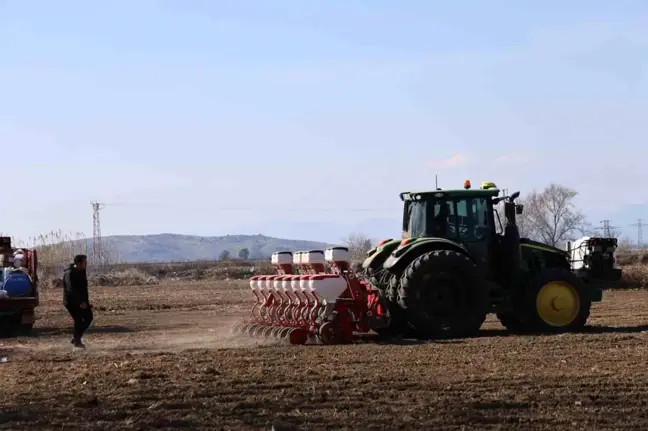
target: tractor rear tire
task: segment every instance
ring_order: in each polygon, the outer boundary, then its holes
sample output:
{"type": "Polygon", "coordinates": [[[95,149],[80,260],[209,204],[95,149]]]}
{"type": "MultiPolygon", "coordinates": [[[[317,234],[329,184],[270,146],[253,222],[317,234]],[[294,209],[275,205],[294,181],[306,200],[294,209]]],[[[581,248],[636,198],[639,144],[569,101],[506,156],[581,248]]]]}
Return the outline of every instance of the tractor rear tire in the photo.
{"type": "Polygon", "coordinates": [[[567,269],[561,268],[548,268],[539,274],[532,282],[525,300],[525,306],[527,313],[526,319],[532,332],[544,333],[569,332],[581,330],[586,324],[590,314],[591,303],[586,292],[587,287],[580,278],[567,269]]]}
{"type": "Polygon", "coordinates": [[[468,256],[451,250],[441,250],[426,253],[415,259],[405,270],[400,280],[398,292],[398,302],[404,311],[408,323],[418,338],[424,339],[435,338],[449,338],[468,337],[476,335],[481,327],[488,313],[489,297],[488,287],[480,275],[477,266],[468,256]]]}
{"type": "Polygon", "coordinates": [[[387,256],[379,260],[374,260],[370,266],[364,271],[364,277],[371,285],[379,290],[383,303],[388,312],[390,317],[387,327],[374,328],[374,331],[382,338],[400,338],[408,335],[408,328],[407,323],[404,318],[404,312],[396,301],[397,295],[397,288],[400,277],[388,270],[383,268],[383,264],[387,256]]]}
{"type": "Polygon", "coordinates": [[[412,336],[411,330],[407,324],[404,312],[396,300],[398,292],[398,285],[400,277],[392,274],[387,283],[385,289],[381,291],[384,303],[388,310],[390,318],[388,327],[376,328],[375,331],[379,336],[387,338],[404,337],[412,336]]]}
{"type": "Polygon", "coordinates": [[[510,332],[514,334],[523,334],[529,331],[529,327],[515,314],[511,312],[502,312],[495,315],[503,327],[510,332]]]}

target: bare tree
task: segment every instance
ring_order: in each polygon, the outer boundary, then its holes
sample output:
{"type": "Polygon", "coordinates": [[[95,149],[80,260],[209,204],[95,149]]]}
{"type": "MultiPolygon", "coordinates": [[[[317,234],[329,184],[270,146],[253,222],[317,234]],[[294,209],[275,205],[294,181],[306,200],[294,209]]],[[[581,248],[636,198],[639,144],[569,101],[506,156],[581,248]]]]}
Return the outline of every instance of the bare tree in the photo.
{"type": "Polygon", "coordinates": [[[584,235],[588,228],[585,215],[575,206],[574,201],[578,193],[573,189],[556,184],[551,184],[540,192],[534,191],[521,202],[525,205],[523,214],[520,218],[521,225],[527,237],[538,240],[553,246],[560,246],[566,241],[579,234],[584,235]]]}
{"type": "MultiPolygon", "coordinates": [[[[504,205],[505,201],[501,201],[494,206],[494,220],[495,224],[496,232],[501,234],[504,232],[504,228],[506,224],[504,205]]],[[[529,223],[525,215],[517,217],[516,222],[519,231],[520,237],[525,238],[533,238],[533,233],[529,223]]],[[[515,202],[526,206],[526,201],[523,199],[519,199],[515,202]]]]}
{"type": "Polygon", "coordinates": [[[350,256],[352,261],[359,261],[364,260],[366,252],[372,248],[373,244],[372,240],[367,236],[363,234],[359,233],[351,233],[344,241],[344,243],[349,249],[350,256]]]}
{"type": "MultiPolygon", "coordinates": [[[[501,234],[504,232],[504,228],[506,224],[505,213],[504,207],[505,203],[504,201],[499,201],[494,207],[494,220],[496,232],[501,234]]],[[[530,238],[533,236],[533,232],[531,232],[529,224],[524,215],[517,217],[516,222],[521,238],[530,238]]],[[[526,206],[526,201],[523,199],[519,199],[515,202],[526,206]]]]}
{"type": "MultiPolygon", "coordinates": [[[[534,233],[530,223],[527,216],[524,213],[522,216],[517,218],[517,223],[520,235],[520,237],[525,238],[529,238],[534,239],[534,233]]],[[[520,204],[524,205],[525,209],[525,212],[527,212],[527,204],[525,200],[520,200],[520,204]]]]}
{"type": "Polygon", "coordinates": [[[614,228],[610,228],[610,233],[611,237],[616,238],[618,241],[620,238],[622,233],[620,229],[614,228]]]}

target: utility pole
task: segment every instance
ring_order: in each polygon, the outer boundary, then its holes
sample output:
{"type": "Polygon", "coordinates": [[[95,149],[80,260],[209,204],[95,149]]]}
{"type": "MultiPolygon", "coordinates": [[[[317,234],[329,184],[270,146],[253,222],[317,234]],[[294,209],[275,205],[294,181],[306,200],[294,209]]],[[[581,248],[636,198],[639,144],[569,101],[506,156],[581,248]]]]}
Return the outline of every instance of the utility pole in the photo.
{"type": "Polygon", "coordinates": [[[603,229],[605,237],[609,238],[613,237],[612,231],[613,229],[617,229],[617,227],[613,226],[610,225],[611,221],[606,219],[607,220],[603,220],[599,223],[602,223],[604,227],[596,229],[603,229]]]}
{"type": "Polygon", "coordinates": [[[630,225],[637,228],[637,249],[639,250],[643,249],[643,231],[642,233],[643,226],[648,226],[648,224],[644,224],[642,219],[637,219],[637,223],[630,225]]]}
{"type": "Polygon", "coordinates": [[[102,242],[101,234],[100,217],[100,211],[105,205],[96,201],[91,202],[93,213],[93,240],[92,249],[91,264],[94,266],[99,265],[103,265],[104,261],[102,242]]]}

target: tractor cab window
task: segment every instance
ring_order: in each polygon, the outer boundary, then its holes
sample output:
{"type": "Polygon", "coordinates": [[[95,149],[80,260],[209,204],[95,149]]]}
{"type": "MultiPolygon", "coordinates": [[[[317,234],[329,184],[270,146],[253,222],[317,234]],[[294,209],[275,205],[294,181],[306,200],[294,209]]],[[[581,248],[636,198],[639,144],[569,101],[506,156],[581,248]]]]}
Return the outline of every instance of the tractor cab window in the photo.
{"type": "Polygon", "coordinates": [[[436,237],[447,238],[456,237],[456,228],[454,223],[455,213],[454,201],[436,201],[434,205],[433,224],[431,227],[429,234],[436,237]]]}
{"type": "Polygon", "coordinates": [[[413,202],[409,204],[407,218],[407,230],[409,237],[419,237],[430,236],[447,238],[455,234],[455,228],[453,224],[454,213],[454,201],[428,201],[422,200],[413,202]]]}
{"type": "Polygon", "coordinates": [[[444,200],[423,200],[410,202],[406,208],[403,229],[409,237],[419,237],[430,236],[450,239],[465,243],[482,241],[490,235],[490,218],[488,201],[483,198],[466,197],[444,200]]]}
{"type": "Polygon", "coordinates": [[[473,242],[480,241],[487,237],[490,232],[489,213],[489,209],[487,200],[483,198],[476,198],[471,198],[461,199],[457,201],[457,215],[456,219],[458,227],[459,242],[473,242]]]}
{"type": "Polygon", "coordinates": [[[416,201],[408,205],[408,218],[407,231],[410,238],[426,236],[427,228],[427,211],[428,206],[426,201],[416,201]]]}

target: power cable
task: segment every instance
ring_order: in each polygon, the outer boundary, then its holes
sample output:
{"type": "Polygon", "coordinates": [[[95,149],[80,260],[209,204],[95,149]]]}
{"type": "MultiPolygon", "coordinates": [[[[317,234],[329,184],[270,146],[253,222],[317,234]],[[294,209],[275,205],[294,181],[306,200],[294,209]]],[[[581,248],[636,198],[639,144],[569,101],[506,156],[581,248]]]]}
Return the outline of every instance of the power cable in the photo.
{"type": "Polygon", "coordinates": [[[391,208],[338,208],[304,207],[300,208],[292,207],[269,207],[262,205],[255,207],[220,207],[188,205],[184,203],[164,203],[142,202],[108,202],[102,204],[108,207],[129,207],[152,208],[173,208],[189,210],[198,209],[206,211],[229,212],[244,212],[248,211],[259,212],[348,212],[377,212],[394,211],[397,207],[391,208]]]}

